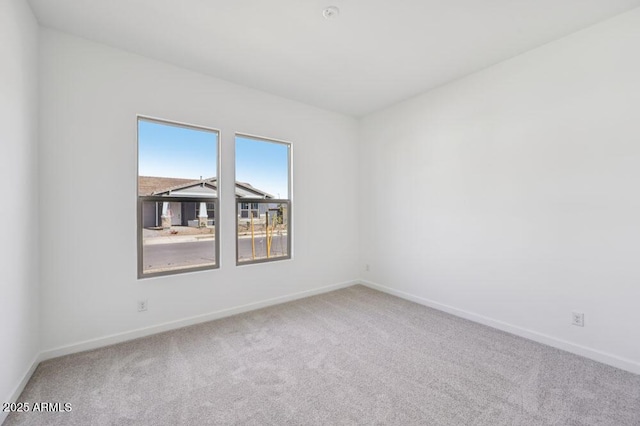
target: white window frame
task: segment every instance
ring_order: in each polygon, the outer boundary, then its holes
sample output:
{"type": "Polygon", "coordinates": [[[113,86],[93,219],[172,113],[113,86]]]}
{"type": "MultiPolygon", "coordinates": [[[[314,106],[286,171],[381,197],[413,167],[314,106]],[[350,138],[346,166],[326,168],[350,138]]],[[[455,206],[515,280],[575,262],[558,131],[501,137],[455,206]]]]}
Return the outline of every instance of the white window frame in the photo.
{"type": "Polygon", "coordinates": [[[236,242],[236,266],[241,266],[255,264],[289,260],[293,258],[293,215],[292,211],[293,199],[293,144],[288,141],[238,132],[235,132],[234,143],[238,137],[255,140],[259,142],[272,143],[284,145],[287,147],[288,157],[288,168],[287,172],[288,182],[287,188],[288,198],[284,199],[246,198],[236,198],[235,238],[236,242]],[[239,238],[238,233],[240,216],[242,211],[252,211],[253,203],[257,204],[259,213],[259,204],[277,204],[282,206],[286,206],[286,212],[287,232],[287,255],[240,261],[239,256],[239,238]],[[250,203],[250,209],[241,209],[241,203],[250,203]]]}
{"type": "Polygon", "coordinates": [[[136,184],[137,206],[137,273],[138,279],[143,279],[161,276],[173,275],[220,268],[220,217],[221,179],[220,175],[221,167],[221,143],[222,137],[219,129],[137,114],[136,119],[136,184]],[[210,132],[217,134],[217,159],[216,163],[217,197],[196,197],[174,196],[140,196],[139,191],[139,149],[139,121],[146,121],[165,125],[210,132]],[[169,270],[144,273],[143,238],[143,206],[144,202],[189,202],[214,204],[214,214],[215,226],[214,239],[215,263],[210,265],[178,268],[169,270]]]}

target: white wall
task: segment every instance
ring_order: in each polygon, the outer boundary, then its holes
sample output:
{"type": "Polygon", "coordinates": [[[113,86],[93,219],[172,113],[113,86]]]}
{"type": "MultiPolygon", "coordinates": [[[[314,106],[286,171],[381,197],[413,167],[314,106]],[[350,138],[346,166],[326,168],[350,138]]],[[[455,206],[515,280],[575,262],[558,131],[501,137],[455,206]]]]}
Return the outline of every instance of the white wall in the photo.
{"type": "Polygon", "coordinates": [[[54,349],[102,337],[210,313],[350,281],[357,279],[357,203],[353,196],[357,191],[357,120],[300,104],[44,28],[41,33],[41,204],[43,349],[46,357],[66,352],[54,349]],[[136,113],[221,129],[222,157],[221,268],[217,270],[141,280],[136,279],[136,120],[136,113]],[[236,268],[234,230],[234,135],[235,131],[292,141],[294,156],[294,260],[236,268]],[[149,311],[137,313],[136,300],[148,299],[149,311]]]}
{"type": "Polygon", "coordinates": [[[361,131],[361,202],[368,214],[361,214],[361,270],[365,279],[404,296],[614,364],[640,373],[640,334],[638,319],[640,292],[640,8],[362,119],[361,131]],[[580,328],[570,324],[572,309],[585,312],[586,327],[580,328]]]}
{"type": "MultiPolygon", "coordinates": [[[[0,242],[0,324],[2,328],[0,336],[0,402],[9,401],[19,389],[38,352],[39,326],[38,262],[37,185],[37,102],[38,30],[37,23],[28,5],[23,0],[9,0],[0,2],[0,148],[1,152],[0,181],[3,185],[3,206],[0,210],[1,237],[0,242]]],[[[0,424],[4,418],[4,413],[0,413],[0,424]]]]}

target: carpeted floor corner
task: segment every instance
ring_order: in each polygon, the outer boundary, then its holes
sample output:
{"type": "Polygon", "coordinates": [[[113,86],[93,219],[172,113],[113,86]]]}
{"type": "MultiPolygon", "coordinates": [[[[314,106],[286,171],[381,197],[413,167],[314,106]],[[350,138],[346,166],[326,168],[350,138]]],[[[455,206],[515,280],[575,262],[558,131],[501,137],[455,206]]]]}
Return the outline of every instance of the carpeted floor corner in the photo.
{"type": "Polygon", "coordinates": [[[640,426],[640,376],[617,369],[360,286],[353,287],[104,348],[42,362],[18,400],[22,402],[48,402],[71,403],[71,412],[51,413],[47,412],[11,413],[4,425],[206,425],[231,424],[254,425],[343,425],[360,424],[421,425],[589,425],[640,426]]]}

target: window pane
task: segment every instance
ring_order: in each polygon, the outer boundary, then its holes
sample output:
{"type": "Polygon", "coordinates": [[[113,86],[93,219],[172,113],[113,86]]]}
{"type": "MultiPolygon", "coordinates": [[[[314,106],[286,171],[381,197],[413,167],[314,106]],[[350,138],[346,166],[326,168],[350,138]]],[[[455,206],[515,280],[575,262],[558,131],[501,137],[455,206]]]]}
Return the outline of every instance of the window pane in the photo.
{"type": "Polygon", "coordinates": [[[215,208],[218,195],[217,167],[218,161],[218,131],[144,118],[138,118],[138,195],[140,199],[140,226],[138,230],[139,246],[139,277],[150,275],[199,268],[216,267],[217,249],[215,226],[215,208]],[[168,200],[162,201],[165,196],[168,200]]]}
{"type": "Polygon", "coordinates": [[[290,176],[291,144],[241,135],[236,135],[236,160],[237,236],[237,264],[290,258],[291,232],[289,227],[290,195],[290,176]]]}
{"type": "Polygon", "coordinates": [[[266,198],[289,199],[289,145],[284,143],[261,140],[236,135],[236,182],[250,184],[240,196],[244,198],[266,198]],[[252,189],[257,190],[252,193],[252,189]]]}
{"type": "MultiPolygon", "coordinates": [[[[289,256],[288,222],[287,203],[271,203],[267,201],[263,203],[257,203],[257,209],[254,217],[240,215],[238,219],[238,263],[290,257],[289,256]]],[[[238,211],[242,213],[239,202],[238,211]]]]}
{"type": "MultiPolygon", "coordinates": [[[[195,181],[212,180],[216,183],[217,172],[218,132],[211,130],[188,127],[143,119],[139,119],[138,126],[138,150],[139,196],[164,194],[175,188],[195,181]]],[[[177,191],[174,195],[180,195],[177,191]]]]}
{"type": "Polygon", "coordinates": [[[194,203],[186,202],[166,202],[144,201],[142,205],[142,274],[172,271],[202,267],[214,266],[216,262],[215,223],[213,217],[198,216],[194,214],[184,218],[182,223],[169,225],[177,211],[193,211],[187,206],[194,203]]]}

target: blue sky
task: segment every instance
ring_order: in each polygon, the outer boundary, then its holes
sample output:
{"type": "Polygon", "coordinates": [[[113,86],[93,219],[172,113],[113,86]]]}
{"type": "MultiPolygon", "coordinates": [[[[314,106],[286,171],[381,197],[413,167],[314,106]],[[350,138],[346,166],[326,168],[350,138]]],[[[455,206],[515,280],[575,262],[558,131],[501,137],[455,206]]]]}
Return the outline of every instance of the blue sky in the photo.
{"type": "Polygon", "coordinates": [[[257,188],[273,195],[277,198],[288,199],[288,145],[279,143],[236,136],[236,181],[247,182],[257,188]]]}
{"type": "MultiPolygon", "coordinates": [[[[217,146],[220,137],[216,132],[176,126],[145,120],[139,120],[138,134],[139,164],[139,175],[197,179],[217,176],[217,146]]],[[[288,146],[284,144],[237,136],[235,152],[236,158],[236,180],[249,183],[255,187],[279,198],[288,198],[288,146]]]]}
{"type": "Polygon", "coordinates": [[[138,121],[139,176],[152,176],[194,179],[216,177],[218,132],[208,131],[169,125],[162,123],[143,120],[138,121]]]}

